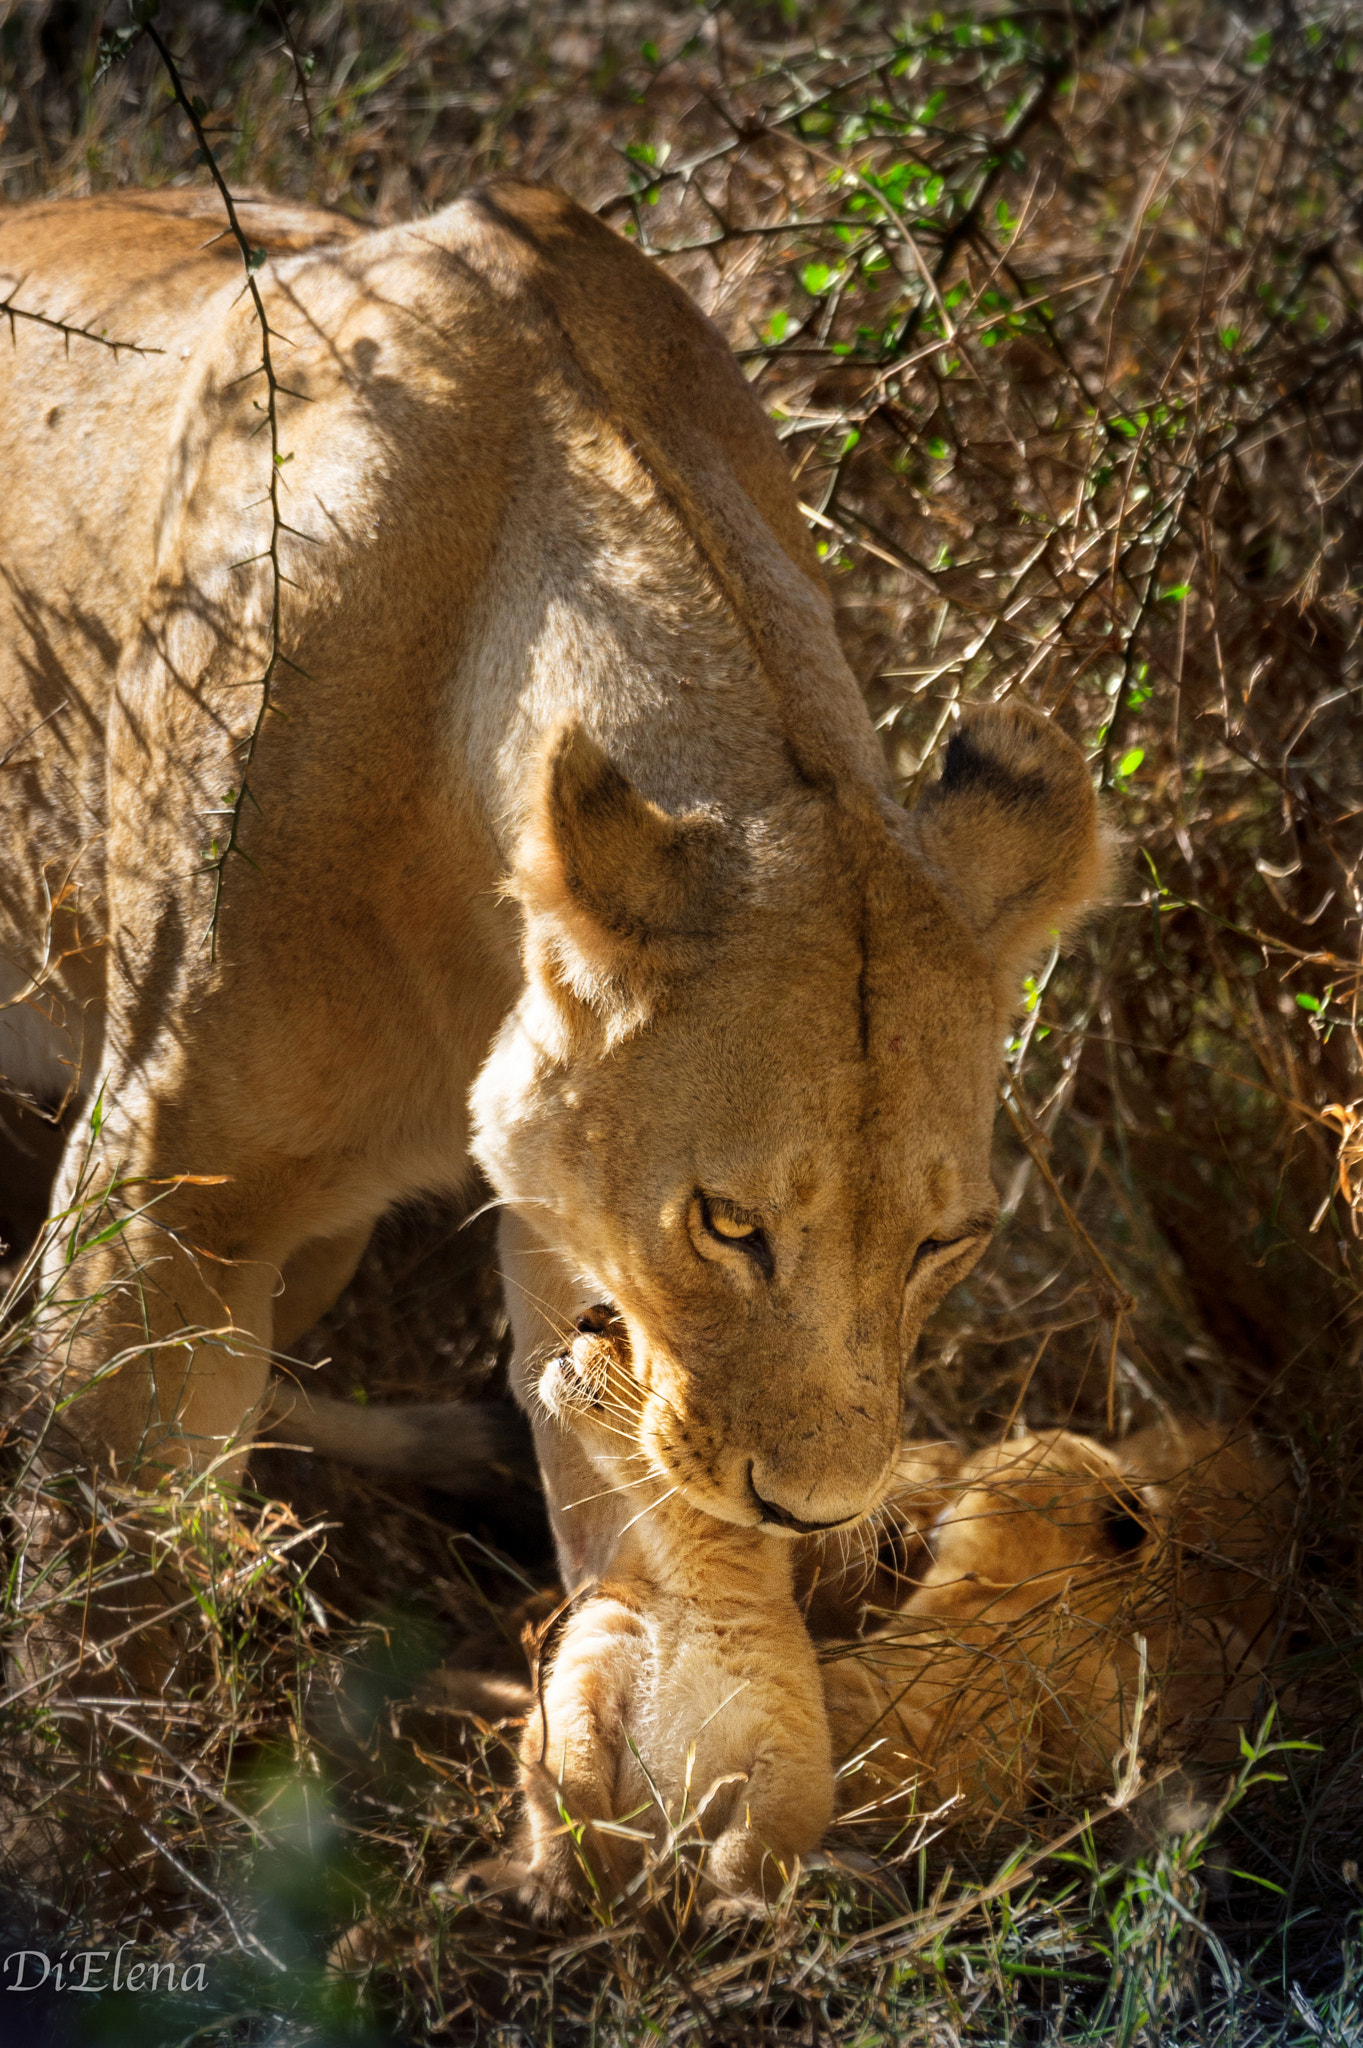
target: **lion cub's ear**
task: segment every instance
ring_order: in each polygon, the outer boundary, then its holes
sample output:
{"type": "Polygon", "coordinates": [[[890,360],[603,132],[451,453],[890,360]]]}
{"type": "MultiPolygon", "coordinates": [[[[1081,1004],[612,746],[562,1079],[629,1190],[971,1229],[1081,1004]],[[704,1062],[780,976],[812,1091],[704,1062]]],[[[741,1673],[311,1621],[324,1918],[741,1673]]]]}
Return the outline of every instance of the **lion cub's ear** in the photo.
{"type": "Polygon", "coordinates": [[[1103,895],[1115,843],[1099,816],[1087,764],[1078,746],[1048,719],[1020,704],[1006,703],[977,709],[964,717],[946,747],[942,776],[913,813],[923,856],[960,904],[968,925],[994,960],[1012,995],[1033,960],[1103,895]]]}
{"type": "Polygon", "coordinates": [[[636,982],[649,973],[693,964],[721,921],[730,856],[723,828],[704,816],[670,814],[642,796],[579,724],[555,732],[543,756],[539,792],[517,852],[512,887],[530,919],[543,925],[560,968],[584,997],[595,996],[601,984],[636,982]]]}

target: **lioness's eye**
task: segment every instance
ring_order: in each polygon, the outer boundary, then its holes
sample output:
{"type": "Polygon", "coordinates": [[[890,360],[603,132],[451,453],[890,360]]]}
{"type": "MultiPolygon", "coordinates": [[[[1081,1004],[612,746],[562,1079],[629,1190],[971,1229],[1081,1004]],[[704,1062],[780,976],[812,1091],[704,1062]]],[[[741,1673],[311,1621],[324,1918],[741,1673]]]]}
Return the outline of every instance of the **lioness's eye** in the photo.
{"type": "Polygon", "coordinates": [[[915,1252],[910,1269],[911,1275],[941,1254],[961,1250],[974,1243],[979,1233],[972,1231],[950,1240],[928,1238],[921,1241],[915,1252]]]}
{"type": "Polygon", "coordinates": [[[708,1234],[720,1243],[741,1250],[751,1258],[769,1279],[774,1269],[774,1260],[766,1233],[760,1226],[737,1218],[713,1207],[709,1199],[702,1194],[700,1200],[701,1219],[708,1234]]]}
{"type": "Polygon", "coordinates": [[[930,1237],[921,1240],[910,1262],[909,1277],[946,1254],[956,1253],[958,1257],[976,1245],[991,1235],[997,1220],[996,1211],[982,1209],[964,1220],[954,1236],[948,1239],[930,1237]]]}

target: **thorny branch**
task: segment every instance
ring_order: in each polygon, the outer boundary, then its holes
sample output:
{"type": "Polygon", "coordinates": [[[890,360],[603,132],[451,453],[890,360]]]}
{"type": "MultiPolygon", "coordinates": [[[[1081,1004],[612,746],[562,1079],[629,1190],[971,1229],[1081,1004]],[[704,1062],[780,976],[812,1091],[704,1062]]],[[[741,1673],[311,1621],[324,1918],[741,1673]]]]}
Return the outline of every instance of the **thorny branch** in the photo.
{"type": "Polygon", "coordinates": [[[104,331],[65,321],[19,304],[16,295],[22,288],[22,282],[5,298],[0,300],[0,315],[9,320],[12,344],[16,337],[16,321],[25,320],[63,335],[68,351],[71,339],[81,339],[110,349],[116,357],[120,351],[140,356],[160,355],[165,352],[160,348],[123,339],[112,338],[104,331]]]}
{"type": "Polygon", "coordinates": [[[260,693],[256,716],[241,753],[238,784],[224,793],[221,811],[210,814],[227,818],[226,837],[212,840],[204,865],[213,876],[213,900],[205,937],[214,953],[227,867],[233,855],[253,864],[240,843],[247,802],[259,808],[248,780],[267,718],[273,706],[273,690],[279,663],[291,665],[281,646],[282,588],[288,580],[279,558],[283,534],[292,531],[281,510],[282,468],[289,458],[280,449],[279,399],[283,395],[303,396],[282,386],[274,366],[271,341],[285,339],[271,326],[258,279],[268,256],[265,248],[249,242],[193,97],[187,92],[179,67],[153,22],[147,19],[142,30],[153,45],[165,69],[176,100],[191,127],[202,156],[222,200],[230,232],[238,248],[261,339],[260,373],[266,378],[265,424],[269,439],[270,469],[269,480],[270,532],[265,550],[249,561],[267,560],[270,572],[269,632],[266,663],[256,685],[260,693]]]}

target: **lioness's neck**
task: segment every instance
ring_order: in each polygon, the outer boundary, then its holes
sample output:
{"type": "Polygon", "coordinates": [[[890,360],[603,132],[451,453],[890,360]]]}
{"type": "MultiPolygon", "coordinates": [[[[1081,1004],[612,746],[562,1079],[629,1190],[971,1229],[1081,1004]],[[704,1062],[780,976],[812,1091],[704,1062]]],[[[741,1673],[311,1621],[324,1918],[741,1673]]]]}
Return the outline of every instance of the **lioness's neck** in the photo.
{"type": "MultiPolygon", "coordinates": [[[[532,488],[540,519],[507,518],[495,574],[473,600],[461,666],[451,685],[449,716],[484,811],[505,854],[523,830],[533,782],[527,771],[555,727],[580,721],[642,794],[673,812],[705,808],[726,819],[770,816],[804,786],[794,750],[789,695],[775,684],[693,535],[682,525],[639,460],[606,426],[556,450],[532,488]]],[[[846,779],[866,780],[850,746],[844,766],[846,779]]],[[[826,712],[832,740],[838,724],[837,690],[826,712]]],[[[806,724],[824,713],[809,704],[806,724]]]]}

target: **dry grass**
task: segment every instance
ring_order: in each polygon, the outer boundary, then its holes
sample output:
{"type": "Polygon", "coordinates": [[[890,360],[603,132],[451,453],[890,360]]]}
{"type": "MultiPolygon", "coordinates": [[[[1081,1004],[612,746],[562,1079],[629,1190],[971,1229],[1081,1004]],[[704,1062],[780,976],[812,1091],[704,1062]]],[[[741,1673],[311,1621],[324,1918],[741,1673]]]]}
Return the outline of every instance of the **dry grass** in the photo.
{"type": "MultiPolygon", "coordinates": [[[[99,1875],[117,1803],[35,1697],[20,1704],[91,1815],[92,1882],[24,1909],[216,1961],[205,2039],[593,2041],[1295,2041],[1359,2039],[1359,1991],[1339,1953],[1357,1915],[1360,1416],[1359,1232],[1363,1225],[1359,1003],[1360,699],[1363,53],[1355,15],[1331,4],[1244,17],[1216,6],[948,11],[908,23],[876,7],[315,3],[286,9],[185,6],[172,39],[222,132],[227,177],[389,219],[438,205],[496,169],[558,179],[664,262],[720,321],[777,421],[828,560],[848,650],[909,797],[957,701],[1020,691],[1085,741],[1124,844],[1113,907],[1076,954],[1039,976],[1009,1057],[996,1165],[1008,1226],[923,1347],[920,1432],[986,1440],[1014,1421],[1126,1432],[1170,1409],[1253,1418],[1293,1459],[1300,1500],[1292,1590],[1298,1726],[1323,1746],[1279,1758],[1278,1781],[1131,1864],[1111,1827],[998,1872],[949,1873],[907,1837],[879,1889],[847,1869],[817,1872],[752,1940],[659,1951],[656,1933],[609,1924],[560,1943],[461,1911],[443,1884],[510,1809],[498,1738],[401,1701],[418,1667],[454,1650],[514,1669],[517,1601],[544,1569],[534,1541],[504,1565],[452,1528],[438,1496],[401,1501],[355,1479],[260,1460],[257,1482],[292,1501],[227,1525],[202,1501],[162,1504],[196,1586],[187,1705],[161,1751],[124,1732],[127,1770],[153,1791],[157,1839],[127,1837],[132,1897],[99,1875]],[[328,1942],[356,1920],[347,1977],[324,1972],[328,1942]],[[328,1563],[291,1534],[329,1521],[328,1563]]],[[[100,8],[0,8],[0,174],[7,198],[190,175],[190,143],[145,43],[92,89],[100,8]]],[[[436,1215],[394,1223],[315,1346],[333,1386],[391,1397],[496,1372],[499,1312],[477,1257],[489,1242],[436,1215]]],[[[184,2009],[139,2003],[139,2039],[180,2026],[184,2009]]]]}

